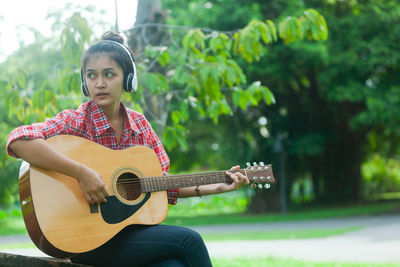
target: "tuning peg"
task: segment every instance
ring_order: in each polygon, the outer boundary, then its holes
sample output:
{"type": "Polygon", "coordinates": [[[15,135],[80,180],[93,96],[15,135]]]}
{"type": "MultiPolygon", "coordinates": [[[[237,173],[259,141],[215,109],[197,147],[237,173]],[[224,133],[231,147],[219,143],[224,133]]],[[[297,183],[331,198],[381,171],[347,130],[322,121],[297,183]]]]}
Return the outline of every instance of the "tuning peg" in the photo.
{"type": "Polygon", "coordinates": [[[258,184],[258,186],[261,190],[263,187],[263,185],[262,184],[258,184]]]}
{"type": "Polygon", "coordinates": [[[253,166],[256,167],[257,165],[257,163],[255,162],[253,162],[253,166]]]}
{"type": "Polygon", "coordinates": [[[264,182],[265,178],[266,177],[261,176],[260,178],[261,182],[264,182]]]}
{"type": "Polygon", "coordinates": [[[269,184],[265,184],[264,187],[266,189],[268,189],[272,186],[269,184]]]}
{"type": "Polygon", "coordinates": [[[246,164],[249,169],[251,166],[251,165],[248,161],[246,164]]]}
{"type": "Polygon", "coordinates": [[[272,179],[271,176],[267,176],[267,180],[270,181],[272,179]]]}
{"type": "Polygon", "coordinates": [[[264,166],[265,166],[264,162],[260,162],[259,165],[263,167],[264,166]]]}

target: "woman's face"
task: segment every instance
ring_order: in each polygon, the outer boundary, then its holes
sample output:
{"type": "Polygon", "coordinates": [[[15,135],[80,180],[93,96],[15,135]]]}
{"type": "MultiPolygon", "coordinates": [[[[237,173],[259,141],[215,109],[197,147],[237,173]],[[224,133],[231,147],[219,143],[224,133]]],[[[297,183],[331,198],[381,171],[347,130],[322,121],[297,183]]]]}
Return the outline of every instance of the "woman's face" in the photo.
{"type": "Polygon", "coordinates": [[[122,68],[113,60],[105,53],[93,55],[86,65],[86,70],[85,74],[86,84],[89,91],[91,99],[95,101],[99,106],[103,108],[108,107],[112,107],[115,105],[119,105],[121,98],[123,90],[123,86],[124,74],[122,68]]]}

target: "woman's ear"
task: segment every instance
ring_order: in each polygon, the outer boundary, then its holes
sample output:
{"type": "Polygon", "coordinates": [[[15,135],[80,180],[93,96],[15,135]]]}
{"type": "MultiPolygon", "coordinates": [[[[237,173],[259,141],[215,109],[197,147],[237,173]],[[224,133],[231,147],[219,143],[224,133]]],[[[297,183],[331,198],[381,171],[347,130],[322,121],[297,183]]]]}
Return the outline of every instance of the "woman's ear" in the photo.
{"type": "Polygon", "coordinates": [[[81,89],[83,93],[86,97],[90,97],[90,93],[87,87],[86,82],[84,75],[84,70],[83,72],[82,68],[80,73],[81,73],[80,77],[81,75],[81,89]]]}

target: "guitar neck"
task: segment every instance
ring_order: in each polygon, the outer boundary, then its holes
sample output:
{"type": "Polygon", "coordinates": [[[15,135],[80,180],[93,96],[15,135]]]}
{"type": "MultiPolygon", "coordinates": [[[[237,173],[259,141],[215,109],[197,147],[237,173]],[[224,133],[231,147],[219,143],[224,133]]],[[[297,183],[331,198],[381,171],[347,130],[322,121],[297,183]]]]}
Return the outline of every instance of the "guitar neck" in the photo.
{"type": "MultiPolygon", "coordinates": [[[[224,183],[232,183],[232,179],[223,171],[218,171],[216,172],[208,172],[193,174],[171,175],[164,176],[146,177],[144,179],[140,179],[141,187],[142,192],[151,192],[158,191],[171,190],[177,188],[182,188],[203,185],[209,184],[224,183]]],[[[246,175],[246,170],[243,169],[236,171],[246,175]]]]}

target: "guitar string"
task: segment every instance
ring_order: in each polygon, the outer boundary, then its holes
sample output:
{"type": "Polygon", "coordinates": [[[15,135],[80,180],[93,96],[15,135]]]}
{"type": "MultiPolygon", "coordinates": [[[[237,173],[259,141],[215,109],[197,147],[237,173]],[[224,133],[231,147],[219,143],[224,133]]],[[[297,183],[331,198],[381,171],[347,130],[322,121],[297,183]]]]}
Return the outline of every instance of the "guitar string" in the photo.
{"type": "Polygon", "coordinates": [[[217,175],[214,175],[214,177],[205,176],[205,175],[190,176],[190,177],[186,175],[187,176],[181,177],[174,177],[162,176],[142,177],[127,178],[121,179],[123,180],[116,183],[119,184],[141,184],[141,181],[145,181],[145,183],[154,183],[162,181],[166,183],[170,183],[171,181],[180,182],[190,182],[189,179],[191,178],[197,180],[196,178],[199,178],[204,177],[204,180],[214,179],[217,178],[222,181],[223,179],[225,182],[227,176],[222,177],[217,175]]]}
{"type": "MultiPolygon", "coordinates": [[[[207,179],[210,175],[213,176],[219,176],[223,173],[224,177],[228,177],[229,176],[225,175],[225,171],[220,171],[218,172],[207,172],[196,174],[179,174],[175,175],[159,176],[151,176],[143,177],[125,178],[122,180],[127,181],[137,181],[138,179],[155,180],[167,180],[191,178],[199,178],[204,177],[207,179]]],[[[243,174],[245,173],[244,170],[237,170],[243,174]]]]}
{"type": "MultiPolygon", "coordinates": [[[[207,172],[196,174],[178,174],[176,175],[158,176],[136,177],[132,178],[124,178],[123,181],[126,182],[137,181],[141,179],[146,179],[146,181],[150,181],[157,182],[160,180],[175,180],[190,179],[194,179],[204,177],[205,179],[209,179],[210,177],[209,176],[211,175],[211,179],[220,178],[221,173],[225,175],[222,178],[227,177],[228,177],[225,173],[225,171],[221,171],[219,172],[207,172]]],[[[246,170],[244,168],[243,170],[239,170],[237,171],[247,176],[246,174],[246,170]]],[[[123,183],[122,181],[119,183],[123,183]]]]}
{"type": "MultiPolygon", "coordinates": [[[[144,181],[145,184],[158,183],[162,182],[164,184],[170,184],[172,180],[175,183],[181,184],[180,183],[190,184],[194,181],[190,181],[187,179],[194,179],[204,177],[207,185],[207,180],[213,179],[217,178],[217,182],[221,181],[222,182],[227,182],[231,181],[227,179],[228,175],[225,175],[225,171],[220,171],[218,172],[205,172],[197,174],[181,174],[166,176],[155,176],[143,177],[125,178],[121,180],[123,181],[118,181],[117,184],[122,185],[142,185],[144,181]],[[224,173],[223,177],[219,176],[224,173]],[[213,177],[209,177],[210,174],[213,177]]],[[[246,175],[246,169],[242,169],[237,171],[240,172],[246,175]]],[[[198,184],[197,182],[192,185],[198,184]]]]}

